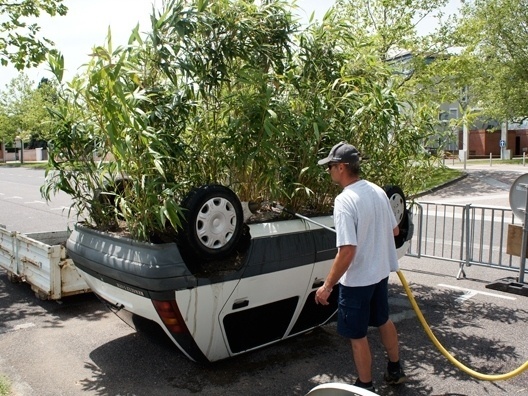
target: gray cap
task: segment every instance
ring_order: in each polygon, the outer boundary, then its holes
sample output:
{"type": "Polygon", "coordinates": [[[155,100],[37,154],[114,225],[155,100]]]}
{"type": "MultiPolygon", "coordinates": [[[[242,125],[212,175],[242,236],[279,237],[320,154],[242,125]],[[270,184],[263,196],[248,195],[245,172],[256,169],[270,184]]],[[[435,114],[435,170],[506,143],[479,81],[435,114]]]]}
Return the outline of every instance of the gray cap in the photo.
{"type": "Polygon", "coordinates": [[[354,163],[360,160],[360,154],[358,150],[353,146],[344,142],[340,142],[333,147],[327,157],[318,161],[318,165],[324,165],[330,163],[354,163]]]}

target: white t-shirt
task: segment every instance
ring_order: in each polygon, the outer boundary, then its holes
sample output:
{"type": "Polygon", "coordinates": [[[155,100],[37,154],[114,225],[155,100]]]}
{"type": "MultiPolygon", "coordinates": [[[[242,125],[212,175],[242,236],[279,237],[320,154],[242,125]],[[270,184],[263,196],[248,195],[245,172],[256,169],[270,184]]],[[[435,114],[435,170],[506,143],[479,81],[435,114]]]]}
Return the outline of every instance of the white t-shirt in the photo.
{"type": "Polygon", "coordinates": [[[398,271],[398,260],[395,245],[393,231],[397,224],[387,196],[383,189],[372,183],[364,180],[360,180],[344,188],[345,189],[335,198],[334,214],[334,220],[336,231],[336,243],[337,247],[348,245],[356,246],[356,254],[348,269],[338,282],[347,286],[365,286],[374,284],[387,277],[391,271],[398,271]]]}

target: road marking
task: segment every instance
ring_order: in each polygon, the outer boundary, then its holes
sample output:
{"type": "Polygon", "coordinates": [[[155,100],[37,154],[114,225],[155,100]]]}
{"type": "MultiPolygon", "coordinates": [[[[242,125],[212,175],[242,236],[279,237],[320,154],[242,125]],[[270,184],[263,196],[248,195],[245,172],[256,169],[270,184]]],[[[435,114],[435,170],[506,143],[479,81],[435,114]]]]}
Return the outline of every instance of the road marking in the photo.
{"type": "Polygon", "coordinates": [[[69,209],[69,207],[63,206],[62,207],[52,208],[49,210],[65,210],[69,209]]]}
{"type": "MultiPolygon", "coordinates": [[[[443,287],[452,289],[466,292],[468,296],[465,300],[474,296],[478,294],[505,299],[508,300],[516,300],[516,298],[514,297],[500,295],[500,294],[484,292],[476,290],[463,288],[455,286],[443,284],[438,284],[439,287],[443,287]]],[[[457,299],[457,301],[459,300],[464,301],[461,299],[465,296],[462,296],[457,299]]]]}
{"type": "Polygon", "coordinates": [[[13,196],[9,197],[6,197],[6,199],[23,199],[22,197],[18,196],[13,196]]]}
{"type": "Polygon", "coordinates": [[[23,203],[25,204],[46,204],[46,202],[35,200],[37,201],[25,202],[23,203]]]}

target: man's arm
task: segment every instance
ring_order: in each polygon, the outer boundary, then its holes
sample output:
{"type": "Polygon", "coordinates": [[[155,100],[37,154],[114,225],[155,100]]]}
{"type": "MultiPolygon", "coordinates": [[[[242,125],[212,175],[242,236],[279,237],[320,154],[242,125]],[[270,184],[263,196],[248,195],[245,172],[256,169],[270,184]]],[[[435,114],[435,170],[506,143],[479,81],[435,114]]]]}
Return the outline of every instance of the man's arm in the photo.
{"type": "Polygon", "coordinates": [[[333,287],[347,270],[355,255],[356,251],[356,246],[350,245],[346,245],[339,248],[329,273],[323,285],[316,291],[315,300],[317,304],[328,305],[328,301],[327,300],[331,293],[333,287]]]}

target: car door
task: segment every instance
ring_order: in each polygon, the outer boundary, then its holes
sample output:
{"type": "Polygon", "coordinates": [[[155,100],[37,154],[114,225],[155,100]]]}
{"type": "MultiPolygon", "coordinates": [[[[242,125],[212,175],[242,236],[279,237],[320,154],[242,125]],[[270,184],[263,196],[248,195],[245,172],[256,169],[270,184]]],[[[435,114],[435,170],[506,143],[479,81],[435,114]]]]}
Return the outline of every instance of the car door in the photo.
{"type": "Polygon", "coordinates": [[[336,312],[337,308],[337,296],[338,298],[337,286],[334,286],[334,290],[331,294],[328,300],[328,305],[315,304],[315,294],[318,288],[322,286],[329,272],[336,254],[337,253],[335,232],[316,224],[320,224],[329,228],[333,227],[333,216],[325,216],[311,219],[315,223],[309,223],[310,234],[314,240],[315,256],[314,263],[305,296],[302,300],[302,307],[288,335],[290,336],[301,333],[327,322],[331,319],[336,312]]]}
{"type": "Polygon", "coordinates": [[[252,229],[252,239],[248,261],[240,281],[219,315],[219,319],[228,348],[233,355],[283,339],[287,335],[303,305],[311,281],[316,252],[315,243],[307,225],[303,222],[295,220],[274,224],[274,232],[259,232],[266,230],[252,229]]]}

